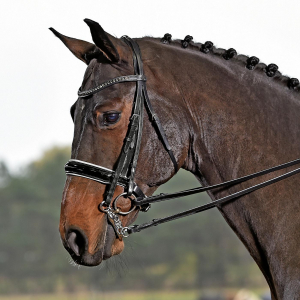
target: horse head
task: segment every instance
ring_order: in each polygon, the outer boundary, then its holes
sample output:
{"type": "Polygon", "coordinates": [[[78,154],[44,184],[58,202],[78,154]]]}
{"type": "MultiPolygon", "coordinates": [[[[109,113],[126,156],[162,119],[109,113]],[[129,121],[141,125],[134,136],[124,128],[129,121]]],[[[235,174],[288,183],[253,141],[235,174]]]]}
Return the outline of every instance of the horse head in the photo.
{"type": "Polygon", "coordinates": [[[85,20],[91,30],[94,44],[64,36],[52,29],[73,54],[88,65],[77,101],[70,110],[75,126],[71,160],[66,164],[67,176],[61,207],[60,232],[64,246],[78,264],[93,266],[123,250],[123,229],[134,221],[142,206],[134,206],[138,201],[131,198],[138,192],[148,196],[175,174],[177,169],[182,167],[193,173],[208,188],[223,181],[239,183],[208,193],[213,200],[231,199],[235,195],[240,199],[218,207],[228,223],[240,238],[266,277],[274,299],[296,299],[300,293],[299,282],[299,246],[299,178],[290,176],[300,172],[300,168],[269,180],[260,181],[257,175],[268,174],[267,170],[278,171],[290,165],[299,155],[300,109],[298,79],[282,76],[275,64],[266,65],[259,62],[258,58],[238,55],[234,49],[216,49],[210,41],[203,44],[192,43],[192,37],[188,36],[182,41],[171,41],[171,36],[166,34],[163,39],[145,38],[139,39],[137,43],[128,38],[118,39],[106,33],[99,24],[90,20],[85,20]],[[252,181],[240,181],[246,177],[252,181]],[[119,216],[110,215],[111,211],[119,216]],[[147,79],[147,88],[144,75],[147,79]]]}
{"type": "MultiPolygon", "coordinates": [[[[74,136],[72,144],[72,159],[76,161],[82,161],[111,170],[115,170],[120,159],[120,154],[126,138],[132,114],[137,82],[123,82],[111,86],[87,97],[80,97],[71,108],[71,115],[74,122],[74,136]]],[[[124,249],[123,235],[118,235],[104,213],[98,206],[105,200],[108,189],[107,185],[86,178],[68,175],[66,180],[61,207],[61,212],[59,230],[63,244],[76,263],[91,266],[100,264],[102,260],[118,254],[124,249]]],[[[134,73],[133,52],[125,42],[106,33],[98,23],[84,19],[90,28],[94,44],[65,36],[51,28],[52,32],[60,39],[75,56],[88,65],[86,70],[81,88],[82,91],[89,90],[104,82],[134,73]]],[[[156,190],[158,186],[167,181],[175,174],[173,165],[163,145],[157,136],[150,119],[146,117],[145,113],[140,150],[134,181],[145,195],[150,195],[156,190]]],[[[182,166],[188,151],[187,147],[181,149],[176,145],[185,145],[189,143],[178,142],[179,137],[178,133],[184,129],[170,122],[172,115],[172,104],[166,101],[167,97],[164,89],[159,90],[155,89],[159,79],[146,63],[145,72],[149,89],[149,97],[159,115],[179,166],[182,166]]],[[[124,195],[118,198],[117,208],[123,212],[131,212],[126,215],[121,215],[120,220],[123,226],[130,224],[136,219],[140,207],[132,207],[130,199],[124,195]]],[[[143,47],[141,44],[144,63],[155,55],[151,52],[151,47],[143,47]]],[[[124,187],[117,185],[113,192],[112,199],[124,193],[124,187]]]]}

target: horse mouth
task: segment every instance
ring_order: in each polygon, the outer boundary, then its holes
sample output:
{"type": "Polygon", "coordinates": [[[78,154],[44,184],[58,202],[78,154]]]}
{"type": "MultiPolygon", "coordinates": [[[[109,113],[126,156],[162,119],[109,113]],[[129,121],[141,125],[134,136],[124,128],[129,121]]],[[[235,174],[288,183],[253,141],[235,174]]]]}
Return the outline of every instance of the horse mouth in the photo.
{"type": "Polygon", "coordinates": [[[113,250],[113,245],[116,239],[118,239],[118,238],[112,225],[108,223],[107,225],[104,243],[103,245],[99,244],[98,249],[94,254],[92,254],[87,251],[87,246],[85,249],[80,255],[76,255],[69,246],[70,245],[64,245],[66,249],[69,253],[71,256],[73,260],[77,265],[90,266],[90,267],[94,266],[98,266],[103,260],[107,260],[109,258],[114,255],[113,250]]]}
{"type": "Polygon", "coordinates": [[[109,258],[113,255],[113,245],[115,240],[118,239],[118,238],[113,227],[110,223],[108,223],[106,232],[106,236],[103,250],[103,260],[105,260],[109,258]]]}

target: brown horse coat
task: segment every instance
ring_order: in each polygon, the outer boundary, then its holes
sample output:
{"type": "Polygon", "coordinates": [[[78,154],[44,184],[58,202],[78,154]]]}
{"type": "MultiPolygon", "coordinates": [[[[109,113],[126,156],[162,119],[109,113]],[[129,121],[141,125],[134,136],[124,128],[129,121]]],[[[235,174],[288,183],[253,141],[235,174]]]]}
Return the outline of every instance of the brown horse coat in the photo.
{"type": "MultiPolygon", "coordinates": [[[[288,79],[277,72],[273,78],[266,75],[266,65],[258,64],[252,71],[246,68],[247,57],[240,55],[228,60],[223,59],[224,49],[213,49],[206,54],[200,51],[202,45],[190,42],[188,48],[183,48],[178,40],[165,44],[154,38],[136,39],[141,49],[150,100],[163,125],[179,166],[193,173],[203,185],[214,184],[256,172],[300,157],[300,112],[299,89],[288,89],[288,79]]],[[[300,219],[299,174],[225,205],[219,208],[223,216],[242,241],[266,277],[274,299],[300,299],[300,230],[300,219]]],[[[121,83],[108,88],[87,99],[78,99],[71,109],[75,126],[71,157],[113,169],[120,153],[129,121],[135,88],[135,83],[121,83]],[[121,115],[119,121],[111,125],[103,124],[103,115],[108,112],[115,112],[121,115]]],[[[107,223],[106,215],[97,209],[105,191],[105,186],[87,179],[68,176],[65,187],[61,208],[60,232],[64,245],[78,264],[97,265],[103,260],[120,253],[124,246],[123,240],[117,238],[111,225],[107,223]]],[[[85,20],[90,27],[95,44],[69,38],[53,31],[77,57],[89,65],[81,87],[86,90],[114,77],[133,74],[132,53],[124,42],[109,35],[96,22],[85,20]]],[[[174,175],[174,168],[147,117],[145,117],[141,149],[135,180],[148,196],[174,175]]],[[[210,194],[213,200],[260,182],[259,178],[237,186],[210,194]]],[[[120,218],[124,226],[134,221],[139,211],[135,211],[128,216],[120,218]]],[[[285,170],[264,176],[263,180],[282,174],[285,170]]],[[[128,209],[130,203],[123,198],[122,209],[128,209]]],[[[122,192],[122,187],[117,187],[114,197],[122,192]]]]}

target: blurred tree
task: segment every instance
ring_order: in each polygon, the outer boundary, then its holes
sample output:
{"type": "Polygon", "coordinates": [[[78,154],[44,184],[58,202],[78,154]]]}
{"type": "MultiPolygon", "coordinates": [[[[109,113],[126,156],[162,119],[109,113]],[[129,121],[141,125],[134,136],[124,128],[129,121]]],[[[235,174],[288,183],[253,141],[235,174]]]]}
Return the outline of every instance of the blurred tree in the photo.
{"type": "Polygon", "coordinates": [[[5,186],[8,182],[10,178],[10,174],[8,169],[5,163],[1,161],[0,162],[0,187],[1,187],[5,186]]]}

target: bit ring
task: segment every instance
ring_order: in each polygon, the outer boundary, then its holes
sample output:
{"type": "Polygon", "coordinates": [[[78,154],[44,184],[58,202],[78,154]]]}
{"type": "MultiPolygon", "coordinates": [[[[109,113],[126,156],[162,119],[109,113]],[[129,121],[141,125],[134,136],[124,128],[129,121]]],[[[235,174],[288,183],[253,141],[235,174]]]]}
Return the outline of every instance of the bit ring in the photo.
{"type": "MultiPolygon", "coordinates": [[[[123,192],[125,193],[122,193],[116,197],[113,203],[113,207],[116,213],[120,214],[121,215],[126,215],[130,213],[135,210],[136,206],[133,206],[128,212],[124,212],[120,211],[121,210],[117,208],[117,202],[121,196],[127,195],[127,193],[123,192]]],[[[128,197],[131,201],[137,198],[133,195],[132,195],[128,197]],[[134,199],[133,199],[130,197],[134,197],[134,199]]],[[[101,205],[103,202],[100,204],[101,205]]]]}
{"type": "Polygon", "coordinates": [[[99,208],[102,212],[107,213],[108,209],[109,211],[109,205],[108,207],[105,201],[103,201],[99,204],[99,208]],[[104,208],[105,205],[107,208],[104,208]]]}
{"type": "Polygon", "coordinates": [[[123,230],[122,228],[121,233],[122,237],[126,238],[129,237],[128,228],[129,227],[123,227],[123,230]]]}

